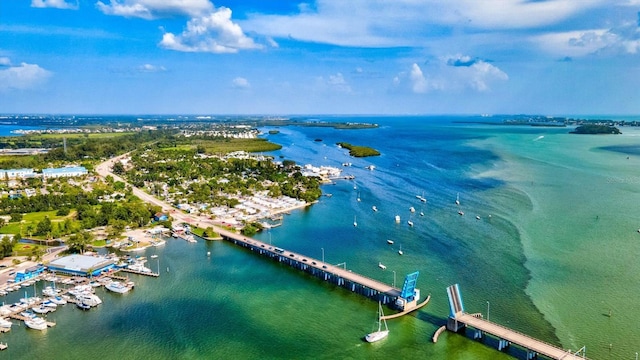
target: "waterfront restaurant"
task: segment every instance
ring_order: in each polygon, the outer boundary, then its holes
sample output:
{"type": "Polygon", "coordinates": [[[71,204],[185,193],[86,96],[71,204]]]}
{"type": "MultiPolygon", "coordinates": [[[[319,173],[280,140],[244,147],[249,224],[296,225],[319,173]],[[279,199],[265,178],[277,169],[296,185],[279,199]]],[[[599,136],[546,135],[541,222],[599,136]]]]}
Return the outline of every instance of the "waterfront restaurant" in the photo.
{"type": "Polygon", "coordinates": [[[75,254],[53,260],[47,266],[48,270],[50,271],[68,274],[76,276],[96,276],[115,267],[115,261],[101,256],[91,256],[75,254]]]}

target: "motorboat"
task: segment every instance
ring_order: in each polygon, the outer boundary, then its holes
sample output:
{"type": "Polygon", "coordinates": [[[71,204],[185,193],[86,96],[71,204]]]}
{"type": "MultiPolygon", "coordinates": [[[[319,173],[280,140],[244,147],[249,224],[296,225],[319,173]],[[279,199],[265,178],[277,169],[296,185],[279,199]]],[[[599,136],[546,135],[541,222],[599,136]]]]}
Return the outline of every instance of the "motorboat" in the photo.
{"type": "Polygon", "coordinates": [[[30,309],[34,312],[38,314],[45,314],[53,310],[41,304],[30,309]]]}
{"type": "Polygon", "coordinates": [[[378,265],[381,269],[386,270],[386,266],[380,262],[379,263],[378,265]]]}
{"type": "Polygon", "coordinates": [[[80,301],[76,303],[77,307],[83,310],[88,310],[92,307],[91,306],[81,301],[80,301]]]}
{"type": "Polygon", "coordinates": [[[413,221],[409,220],[407,222],[409,226],[413,227],[414,225],[413,221]]]}
{"type": "Polygon", "coordinates": [[[4,318],[0,318],[0,328],[11,328],[12,324],[12,322],[8,319],[4,318]]]}
{"type": "Polygon", "coordinates": [[[400,223],[401,219],[399,215],[396,215],[395,217],[395,221],[396,223],[400,223]]]}
{"type": "Polygon", "coordinates": [[[24,321],[25,325],[28,327],[32,329],[39,330],[46,330],[47,328],[47,322],[43,319],[39,317],[35,316],[24,321]]]}
{"type": "Polygon", "coordinates": [[[113,281],[105,285],[105,288],[110,291],[118,293],[125,293],[131,290],[132,286],[129,286],[119,281],[113,281]]]}
{"type": "Polygon", "coordinates": [[[388,239],[387,238],[387,243],[390,244],[394,244],[394,240],[388,239]]]}
{"type": "Polygon", "coordinates": [[[375,212],[379,211],[378,210],[376,206],[374,206],[376,205],[372,206],[372,210],[375,212]]]}
{"type": "Polygon", "coordinates": [[[63,298],[59,296],[54,296],[56,297],[52,297],[48,300],[55,304],[59,305],[63,305],[67,304],[67,301],[63,298]]]}

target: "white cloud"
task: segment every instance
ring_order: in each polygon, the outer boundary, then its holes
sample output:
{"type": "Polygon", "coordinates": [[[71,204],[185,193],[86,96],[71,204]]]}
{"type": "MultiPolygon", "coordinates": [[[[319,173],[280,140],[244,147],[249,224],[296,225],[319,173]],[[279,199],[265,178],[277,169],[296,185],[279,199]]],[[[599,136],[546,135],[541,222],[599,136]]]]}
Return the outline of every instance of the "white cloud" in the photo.
{"type": "Polygon", "coordinates": [[[7,57],[0,57],[0,66],[10,66],[11,64],[11,62],[9,58],[7,57]]]}
{"type": "Polygon", "coordinates": [[[237,77],[232,80],[232,85],[234,88],[243,89],[248,89],[250,88],[250,84],[248,80],[245,78],[241,77],[237,77]]]}
{"type": "Polygon", "coordinates": [[[599,7],[609,7],[626,3],[627,0],[548,0],[542,1],[508,0],[493,1],[461,0],[454,1],[434,0],[317,0],[313,6],[301,6],[299,13],[284,15],[262,14],[251,14],[242,26],[248,30],[269,36],[348,46],[384,47],[389,46],[424,46],[425,39],[437,39],[454,29],[471,29],[470,33],[479,30],[492,32],[508,29],[538,29],[558,23],[599,7]]]}
{"type": "Polygon", "coordinates": [[[33,88],[41,84],[49,78],[52,74],[51,72],[35,64],[22,63],[16,66],[11,66],[11,61],[7,58],[0,58],[0,62],[4,65],[9,67],[4,68],[0,68],[0,91],[15,90],[23,90],[33,88]]]}
{"type": "Polygon", "coordinates": [[[428,83],[420,67],[415,63],[411,66],[411,70],[409,74],[409,78],[411,82],[411,87],[413,92],[418,93],[425,93],[428,89],[428,83]]]}
{"type": "Polygon", "coordinates": [[[197,16],[214,10],[213,4],[208,0],[109,0],[108,4],[101,1],[96,2],[96,7],[102,12],[107,15],[111,15],[127,17],[136,17],[148,20],[163,17],[177,15],[197,16]]]}
{"type": "Polygon", "coordinates": [[[31,7],[38,8],[49,8],[66,9],[70,9],[75,10],[79,8],[78,2],[77,0],[73,2],[68,2],[64,0],[31,0],[31,7]]]}
{"type": "Polygon", "coordinates": [[[413,63],[409,71],[398,74],[393,80],[394,87],[402,87],[404,83],[409,88],[411,92],[419,94],[435,91],[444,92],[456,92],[468,90],[472,90],[478,92],[485,92],[490,90],[492,84],[502,81],[508,81],[508,75],[497,67],[480,59],[473,59],[469,56],[458,55],[441,58],[437,61],[424,64],[421,68],[417,63],[413,63]]]}
{"type": "Polygon", "coordinates": [[[181,34],[177,35],[169,32],[165,33],[159,45],[164,48],[178,51],[191,52],[235,53],[241,50],[262,48],[262,46],[256,43],[250,38],[246,36],[240,26],[231,20],[231,10],[227,8],[222,7],[209,14],[193,18],[188,21],[186,28],[181,34]]]}
{"type": "Polygon", "coordinates": [[[166,68],[163,66],[158,66],[150,64],[145,64],[138,67],[138,71],[141,72],[151,73],[154,72],[162,72],[166,71],[166,68]]]}
{"type": "Polygon", "coordinates": [[[327,81],[327,84],[333,89],[337,91],[346,93],[350,93],[352,90],[350,86],[344,78],[343,74],[338,72],[334,75],[330,75],[327,81]]]}

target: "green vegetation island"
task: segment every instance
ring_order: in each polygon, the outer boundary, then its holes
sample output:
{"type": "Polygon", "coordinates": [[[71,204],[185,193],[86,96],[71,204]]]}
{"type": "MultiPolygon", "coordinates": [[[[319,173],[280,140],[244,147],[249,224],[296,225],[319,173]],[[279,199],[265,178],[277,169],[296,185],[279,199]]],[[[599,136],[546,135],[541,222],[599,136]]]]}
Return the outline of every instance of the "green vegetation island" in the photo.
{"type": "Polygon", "coordinates": [[[372,148],[364,146],[356,146],[349,143],[343,142],[338,142],[337,145],[341,147],[349,150],[350,156],[356,157],[360,157],[379,156],[380,152],[372,148]]]}
{"type": "Polygon", "coordinates": [[[586,125],[581,125],[575,128],[575,130],[570,132],[572,134],[621,134],[621,131],[617,128],[613,126],[608,125],[590,124],[584,124],[586,125]]]}

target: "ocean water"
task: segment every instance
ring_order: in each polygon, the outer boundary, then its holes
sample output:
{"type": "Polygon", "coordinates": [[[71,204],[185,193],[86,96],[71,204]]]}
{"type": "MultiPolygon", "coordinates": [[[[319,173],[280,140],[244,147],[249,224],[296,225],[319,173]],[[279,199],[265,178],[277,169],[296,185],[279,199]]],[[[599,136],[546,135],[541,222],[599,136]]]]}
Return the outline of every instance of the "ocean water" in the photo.
{"type": "MultiPolygon", "coordinates": [[[[159,254],[148,266],[161,272],[159,279],[130,275],[137,288],[124,296],[97,290],[105,303],[85,313],[70,304],[47,317],[58,325],[42,333],[25,329],[16,322],[12,330],[0,337],[10,348],[0,356],[15,359],[50,358],[79,359],[98,357],[105,359],[193,359],[216,358],[253,359],[306,359],[365,358],[506,359],[525,356],[516,346],[501,354],[492,338],[477,342],[461,334],[444,333],[436,345],[430,339],[449,314],[445,287],[459,283],[467,312],[490,312],[491,320],[574,351],[585,345],[591,359],[633,359],[640,346],[640,303],[634,299],[639,285],[640,222],[635,215],[640,194],[638,130],[623,127],[621,136],[570,136],[567,129],[453,123],[457,120],[479,120],[453,117],[351,118],[332,117],[330,121],[378,121],[380,128],[364,130],[338,130],[323,128],[281,127],[279,134],[265,136],[284,147],[272,155],[305,164],[338,166],[351,162],[343,171],[356,177],[354,181],[340,180],[322,189],[332,197],[322,197],[318,203],[285,216],[283,225],[255,236],[266,242],[333,263],[385,282],[401,284],[407,272],[420,271],[418,286],[424,296],[431,293],[432,301],[422,310],[389,322],[390,336],[377,344],[364,343],[363,336],[375,327],[377,303],[225,242],[188,242],[170,239],[164,247],[147,250],[146,255],[159,254]],[[374,147],[383,155],[355,160],[334,144],[341,141],[374,147]],[[394,215],[401,215],[401,223],[394,223],[394,215]],[[388,267],[383,271],[377,265],[380,261],[388,267]],[[427,197],[425,205],[415,195],[427,197]],[[401,245],[404,255],[396,253],[401,245]]],[[[11,294],[5,301],[15,301],[25,294],[11,294]]]]}

